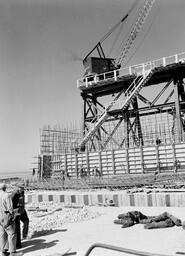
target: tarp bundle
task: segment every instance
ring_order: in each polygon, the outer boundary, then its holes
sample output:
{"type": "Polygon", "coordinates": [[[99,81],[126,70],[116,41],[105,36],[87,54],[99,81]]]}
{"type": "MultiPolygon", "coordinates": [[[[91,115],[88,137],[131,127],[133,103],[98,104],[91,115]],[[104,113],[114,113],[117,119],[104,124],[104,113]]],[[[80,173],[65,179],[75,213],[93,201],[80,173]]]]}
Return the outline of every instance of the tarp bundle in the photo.
{"type": "Polygon", "coordinates": [[[182,221],[174,216],[170,214],[167,212],[165,212],[157,216],[147,216],[138,211],[129,211],[129,212],[121,214],[118,215],[116,220],[114,220],[114,223],[117,224],[121,224],[123,229],[124,228],[129,227],[139,223],[141,224],[145,224],[144,227],[145,229],[162,228],[171,227],[176,225],[177,226],[182,226],[182,221]]]}

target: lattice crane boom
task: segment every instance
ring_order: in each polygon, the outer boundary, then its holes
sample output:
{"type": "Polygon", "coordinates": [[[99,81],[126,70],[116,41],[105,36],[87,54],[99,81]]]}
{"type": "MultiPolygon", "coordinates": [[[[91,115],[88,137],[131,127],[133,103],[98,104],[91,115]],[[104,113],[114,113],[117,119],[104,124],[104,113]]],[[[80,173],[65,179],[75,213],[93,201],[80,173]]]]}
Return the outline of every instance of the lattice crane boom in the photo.
{"type": "Polygon", "coordinates": [[[137,19],[135,23],[132,27],[129,34],[128,38],[126,40],[125,45],[124,43],[122,49],[121,53],[117,59],[116,62],[117,65],[121,65],[126,58],[128,54],[130,49],[142,27],[145,22],[145,21],[148,16],[155,1],[156,0],[145,0],[143,7],[139,11],[137,19]]]}

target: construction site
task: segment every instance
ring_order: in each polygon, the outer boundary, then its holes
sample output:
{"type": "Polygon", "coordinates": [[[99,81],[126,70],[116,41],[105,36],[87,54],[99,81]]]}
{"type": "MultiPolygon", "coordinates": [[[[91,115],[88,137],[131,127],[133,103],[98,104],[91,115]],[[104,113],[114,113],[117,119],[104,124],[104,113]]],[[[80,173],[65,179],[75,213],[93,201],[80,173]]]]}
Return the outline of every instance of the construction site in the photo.
{"type": "MultiPolygon", "coordinates": [[[[80,124],[72,124],[67,127],[52,127],[48,125],[42,128],[40,134],[40,150],[38,158],[38,169],[37,176],[41,182],[51,183],[52,179],[60,187],[66,184],[66,188],[84,188],[95,187],[122,187],[150,185],[157,179],[160,186],[165,185],[175,186],[184,184],[185,159],[185,90],[184,86],[185,66],[185,56],[184,52],[139,64],[130,66],[126,65],[132,47],[155,3],[155,0],[147,0],[138,7],[135,2],[125,16],[115,25],[108,32],[83,59],[84,73],[83,77],[77,80],[77,84],[83,105],[83,117],[80,124]],[[115,31],[120,33],[120,29],[129,16],[137,6],[137,16],[126,38],[121,43],[117,57],[107,56],[103,48],[104,43],[115,31]],[[138,181],[143,180],[143,185],[138,181]]],[[[121,42],[117,35],[117,42],[121,42]]]]}
{"type": "Polygon", "coordinates": [[[25,196],[25,204],[30,216],[30,227],[29,232],[31,240],[23,241],[23,253],[32,256],[92,255],[120,255],[163,256],[180,254],[184,255],[184,235],[185,223],[184,218],[185,194],[185,52],[181,52],[151,60],[149,56],[147,61],[139,64],[128,65],[129,60],[132,56],[137,39],[153,10],[157,1],[153,0],[135,1],[118,23],[113,26],[83,58],[83,73],[76,84],[83,107],[82,118],[78,123],[72,122],[68,125],[44,125],[40,130],[40,146],[37,165],[33,170],[32,177],[24,180],[25,196]],[[126,36],[124,32],[124,24],[134,11],[135,18],[126,36]],[[117,54],[107,54],[106,41],[113,37],[112,49],[117,46],[117,54]],[[98,254],[90,253],[98,249],[98,254]],[[120,230],[115,224],[121,224],[120,230]],[[148,229],[159,229],[154,231],[148,229]],[[53,254],[55,249],[57,253],[53,254]]]}

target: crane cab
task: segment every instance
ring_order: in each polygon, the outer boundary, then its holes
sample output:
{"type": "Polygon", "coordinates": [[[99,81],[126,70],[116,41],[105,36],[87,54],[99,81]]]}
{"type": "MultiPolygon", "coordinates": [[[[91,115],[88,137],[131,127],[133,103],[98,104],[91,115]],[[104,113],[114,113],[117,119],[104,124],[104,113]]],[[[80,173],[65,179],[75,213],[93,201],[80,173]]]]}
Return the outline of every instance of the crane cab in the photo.
{"type": "Polygon", "coordinates": [[[114,59],[112,58],[108,58],[92,57],[88,57],[84,59],[83,64],[85,72],[84,71],[84,76],[91,76],[97,74],[101,74],[112,71],[116,69],[114,59]]]}

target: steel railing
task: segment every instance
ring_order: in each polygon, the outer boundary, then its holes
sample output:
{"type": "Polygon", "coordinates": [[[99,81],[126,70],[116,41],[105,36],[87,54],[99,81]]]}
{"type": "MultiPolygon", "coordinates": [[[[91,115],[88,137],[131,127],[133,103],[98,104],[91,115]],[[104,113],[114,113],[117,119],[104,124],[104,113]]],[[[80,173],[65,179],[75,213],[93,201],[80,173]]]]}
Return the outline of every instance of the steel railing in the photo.
{"type": "Polygon", "coordinates": [[[127,67],[118,70],[110,71],[105,73],[92,75],[77,80],[77,86],[78,88],[83,87],[88,87],[99,82],[107,81],[111,80],[116,81],[121,77],[129,75],[134,75],[138,76],[148,71],[149,70],[160,67],[164,67],[168,65],[181,62],[184,63],[185,61],[185,51],[181,53],[161,58],[158,59],[143,63],[127,67]]]}

